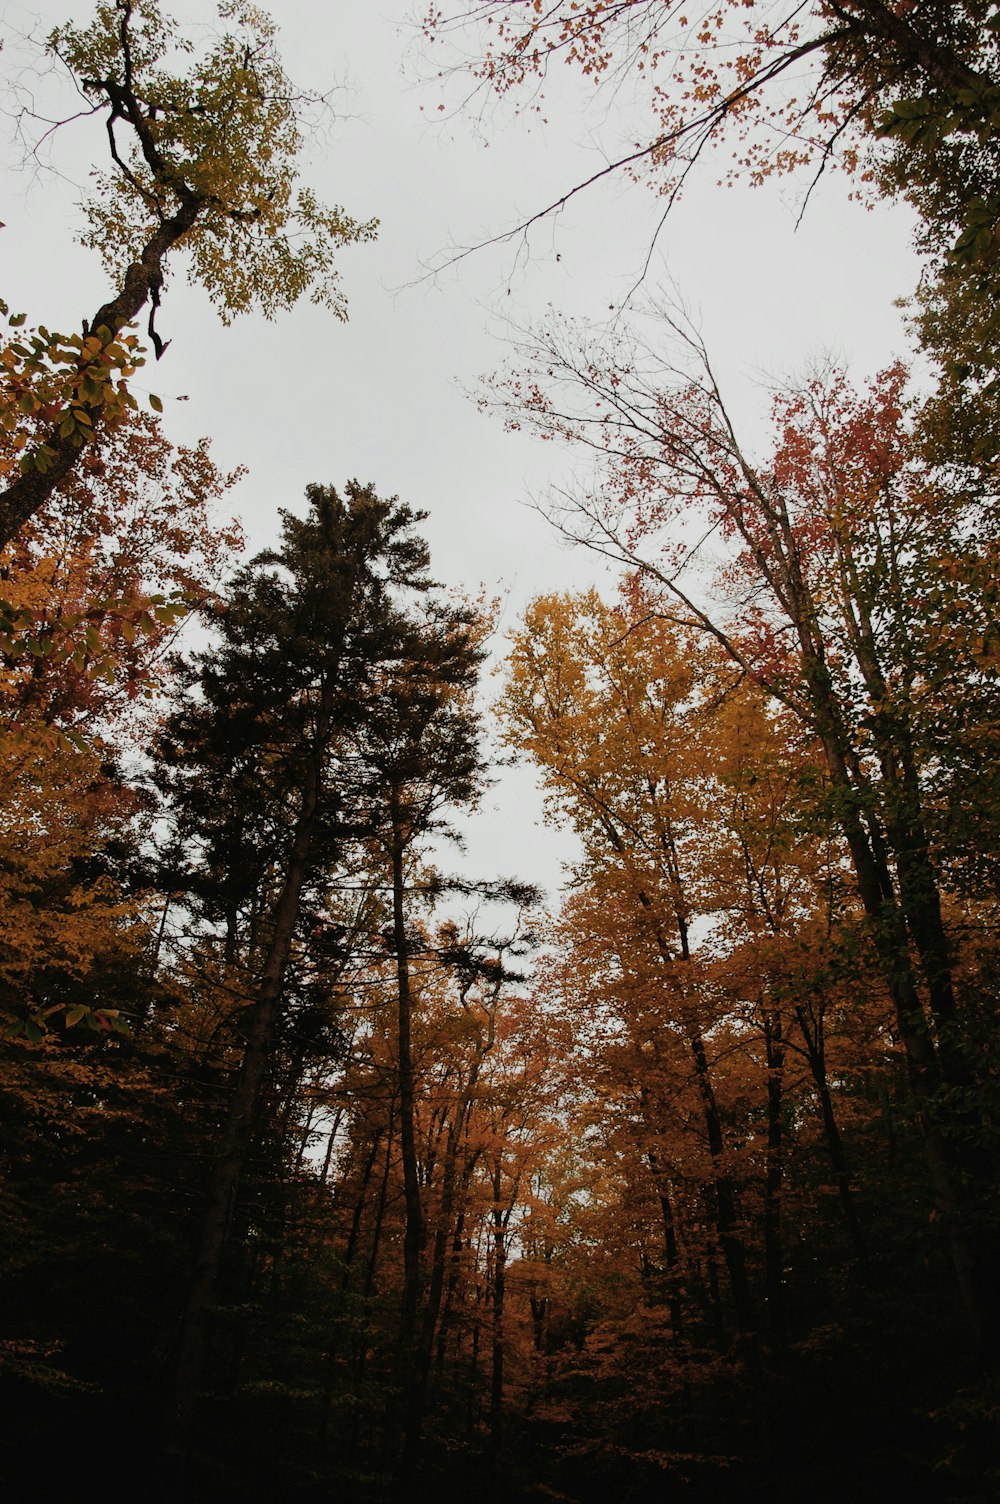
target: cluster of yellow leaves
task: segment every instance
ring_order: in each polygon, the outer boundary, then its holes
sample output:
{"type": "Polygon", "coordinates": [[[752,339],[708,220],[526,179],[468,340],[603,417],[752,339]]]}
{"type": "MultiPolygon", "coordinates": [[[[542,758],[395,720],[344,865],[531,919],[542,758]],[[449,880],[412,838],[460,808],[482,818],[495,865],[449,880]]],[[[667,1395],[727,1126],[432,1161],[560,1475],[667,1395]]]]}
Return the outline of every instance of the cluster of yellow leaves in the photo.
{"type": "MultiPolygon", "coordinates": [[[[142,253],[160,227],[188,199],[199,203],[197,220],[181,241],[190,258],[190,280],[205,287],[225,322],[257,305],[269,316],[311,289],[312,299],[344,318],[346,309],[332,258],[341,245],[374,239],[378,221],[356,221],[338,207],[326,208],[298,180],[297,157],[303,142],[300,118],[305,106],[321,109],[324,101],[301,94],[287,78],[275,48],[275,23],[257,7],[235,0],[219,8],[227,29],[199,54],[180,25],[165,14],[156,0],[135,0],[126,7],[104,2],[86,26],[65,25],[52,33],[50,46],[94,99],[110,98],[126,81],[142,110],[141,122],[129,119],[127,140],[119,144],[115,169],[96,178],[96,191],[85,205],[89,225],[84,241],[98,251],[110,271],[119,278],[142,253]]],[[[121,132],[121,119],[112,112],[110,130],[121,132]]]]}

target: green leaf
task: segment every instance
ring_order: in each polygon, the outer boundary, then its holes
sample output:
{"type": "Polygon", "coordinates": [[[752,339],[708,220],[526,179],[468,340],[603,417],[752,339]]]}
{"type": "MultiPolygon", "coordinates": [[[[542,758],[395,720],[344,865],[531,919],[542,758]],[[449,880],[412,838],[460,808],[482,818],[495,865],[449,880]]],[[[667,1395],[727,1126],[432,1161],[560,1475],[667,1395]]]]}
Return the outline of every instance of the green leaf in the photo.
{"type": "Polygon", "coordinates": [[[185,615],[189,608],[186,604],[179,603],[174,605],[161,605],[153,608],[153,614],[158,622],[168,625],[172,625],[179,619],[185,615]]]}
{"type": "Polygon", "coordinates": [[[163,413],[163,404],[160,398],[156,395],[151,393],[149,396],[149,402],[150,406],[156,413],[163,413]]]}

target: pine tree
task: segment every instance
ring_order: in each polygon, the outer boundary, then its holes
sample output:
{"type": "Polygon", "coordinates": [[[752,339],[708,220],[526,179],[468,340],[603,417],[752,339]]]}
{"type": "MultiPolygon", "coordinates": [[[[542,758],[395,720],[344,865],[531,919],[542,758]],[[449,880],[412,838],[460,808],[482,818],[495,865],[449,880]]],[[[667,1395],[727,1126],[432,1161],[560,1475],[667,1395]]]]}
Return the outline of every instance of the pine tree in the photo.
{"type": "Polygon", "coordinates": [[[174,878],[197,891],[204,917],[225,922],[222,976],[239,1021],[238,1065],[214,1157],[194,1276],[174,1364],[173,1441],[183,1448],[204,1369],[210,1320],[230,1235],[236,1193],[258,1121],[266,1080],[285,1012],[286,980],[305,899],[335,871],[357,829],[344,812],[342,790],[351,782],[352,752],[388,663],[397,661],[409,629],[404,601],[429,590],[427,549],[412,529],[421,517],[403,504],[379,499],[371,488],[350,483],[343,498],[332,488],[311,487],[306,518],[284,514],[281,546],[258,556],[241,572],[214,620],[217,642],[194,658],[187,671],[189,700],[170,720],[159,744],[160,779],[186,837],[189,875],[174,878]]]}

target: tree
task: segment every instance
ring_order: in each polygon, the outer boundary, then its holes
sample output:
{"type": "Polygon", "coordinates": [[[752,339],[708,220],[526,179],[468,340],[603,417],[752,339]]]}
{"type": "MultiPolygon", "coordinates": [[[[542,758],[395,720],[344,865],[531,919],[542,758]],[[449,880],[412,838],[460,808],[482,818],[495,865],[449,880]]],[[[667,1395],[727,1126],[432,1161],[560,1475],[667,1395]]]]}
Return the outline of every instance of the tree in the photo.
{"type": "Polygon", "coordinates": [[[0,554],[0,582],[6,618],[1,642],[6,662],[2,718],[9,731],[15,721],[34,720],[56,731],[110,738],[140,710],[166,672],[166,657],[180,618],[212,597],[243,538],[237,524],[221,525],[214,510],[242,473],[224,474],[213,463],[206,440],[193,447],[171,445],[154,417],[130,412],[89,447],[76,472],[66,480],[54,504],[28,524],[0,554]]]}
{"type": "Polygon", "coordinates": [[[152,417],[128,414],[113,437],[94,444],[54,505],[33,521],[0,554],[0,588],[5,600],[0,636],[0,765],[6,965],[3,1010],[15,1027],[41,1031],[62,997],[70,1016],[96,1021],[87,1002],[88,975],[102,952],[146,944],[149,907],[138,843],[149,800],[124,777],[120,764],[129,739],[139,735],[164,687],[167,649],[191,604],[209,599],[240,538],[238,527],[218,527],[212,508],[236,478],[217,471],[204,444],[175,450],[152,417]]]}
{"type": "Polygon", "coordinates": [[[220,9],[227,28],[200,54],[157,0],[101,0],[90,24],[59,27],[49,36],[48,51],[67,69],[89,113],[105,119],[110,163],[86,207],[88,227],[83,240],[99,251],[114,282],[112,294],[75,335],[63,336],[40,327],[7,340],[0,359],[3,384],[0,419],[10,441],[21,451],[20,472],[0,493],[0,544],[5,543],[45,504],[102,428],[134,403],[125,386],[137,359],[137,342],[129,327],[148,304],[148,335],[158,358],[166,347],[154,325],[168,267],[180,252],[188,253],[190,278],[205,287],[224,320],[258,305],[270,316],[311,289],[313,300],[345,316],[332,259],[337,247],[373,238],[376,226],[322,206],[296,179],[304,99],[286,77],[275,48],[275,26],[265,14],[244,0],[220,9]]]}
{"type": "Polygon", "coordinates": [[[37,1041],[55,1019],[107,1029],[122,1026],[119,998],[109,1008],[102,1005],[99,987],[100,972],[110,963],[143,971],[149,940],[149,905],[143,893],[135,891],[130,866],[137,861],[135,830],[142,801],[110,773],[97,754],[60,743],[54,746],[36,727],[21,729],[16,741],[6,738],[0,780],[0,935],[0,1014],[4,1029],[37,1041]]]}
{"type": "Polygon", "coordinates": [[[214,614],[219,643],[191,661],[188,702],[170,718],[159,741],[161,781],[209,879],[208,898],[227,920],[235,941],[241,900],[250,905],[252,921],[240,958],[233,942],[223,957],[243,1020],[239,1065],[214,1158],[194,1278],[185,1313],[175,1366],[177,1442],[183,1447],[204,1360],[207,1329],[228,1239],[235,1194],[257,1122],[261,1096],[282,1017],[286,977],[305,892],[337,868],[348,836],[341,790],[349,732],[357,733],[386,662],[395,660],[412,628],[397,601],[402,594],[427,591],[427,550],[412,529],[419,516],[352,481],[343,500],[333,488],[311,488],[309,516],[301,520],[285,513],[281,548],[260,555],[236,577],[226,603],[214,614]]]}
{"type": "Polygon", "coordinates": [[[641,117],[628,148],[608,142],[603,165],[494,241],[516,237],[612,173],[646,178],[666,202],[653,242],[691,172],[728,150],[727,182],[795,172],[809,175],[803,205],[826,168],[846,170],[856,197],[904,195],[920,216],[915,242],[925,262],[913,314],[913,329],[937,365],[942,388],[924,416],[924,441],[936,456],[975,468],[992,466],[1000,449],[1000,386],[997,381],[1000,178],[996,145],[1000,113],[1000,30],[987,0],[936,0],[916,6],[876,0],[823,0],[774,8],[727,0],[687,8],[650,0],[529,5],[520,0],[480,0],[471,6],[428,5],[424,17],[424,34],[437,45],[472,32],[472,56],[457,63],[486,90],[521,101],[547,119],[546,79],[559,62],[581,73],[591,87],[634,98],[641,117]]]}
{"type": "Polygon", "coordinates": [[[829,162],[911,194],[945,235],[949,214],[977,233],[991,222],[971,182],[961,188],[952,155],[975,154],[993,132],[999,61],[989,7],[980,0],[960,0],[902,10],[881,0],[843,0],[768,11],[727,1],[682,11],[659,0],[596,0],[583,4],[526,5],[520,0],[481,0],[469,7],[427,6],[424,33],[434,43],[468,30],[475,36],[473,59],[462,63],[484,87],[500,95],[527,91],[531,108],[544,114],[544,83],[551,67],[561,62],[580,71],[595,88],[631,85],[650,113],[652,128],[629,150],[534,216],[530,224],[609,173],[646,171],[670,203],[710,144],[735,136],[731,177],[745,172],[752,180],[809,165],[817,176],[829,162]],[[896,143],[888,156],[876,144],[884,137],[896,143]],[[934,156],[943,139],[949,144],[944,163],[934,156]]]}
{"type": "MultiPolygon", "coordinates": [[[[561,1063],[568,1139],[586,1159],[584,1204],[563,1207],[579,1255],[556,1254],[546,1285],[568,1291],[578,1347],[556,1355],[540,1409],[589,1466],[709,1470],[721,1450],[744,1477],[758,1469],[784,1481],[799,1466],[784,1423],[807,1387],[816,1406],[826,1383],[806,1354],[831,1356],[830,1334],[873,1319],[894,1390],[884,1418],[903,1398],[907,1377],[895,1368],[894,1312],[862,1317],[887,1303],[880,1261],[892,1259],[893,1292],[909,1322],[922,1273],[900,1250],[903,1237],[918,1239],[927,1211],[907,1220],[901,1182],[920,1168],[919,1145],[896,1104],[906,1068],[886,984],[851,876],[821,749],[812,733],[689,625],[650,582],[632,579],[614,604],[588,594],[536,599],[515,636],[503,706],[511,743],[537,760],[549,792],[549,818],[575,823],[584,847],[550,943],[544,988],[569,1023],[572,1045],[561,1063]],[[893,1132],[906,1139],[886,1166],[882,1143],[893,1132]]],[[[825,1421],[857,1439],[842,1400],[829,1392],[825,1421]]],[[[979,1103],[991,1100],[981,1074],[979,1103]]]]}
{"type": "Polygon", "coordinates": [[[947,754],[937,733],[956,685],[970,683],[982,700],[978,722],[995,693],[995,675],[976,661],[952,679],[945,666],[976,620],[987,620],[990,596],[970,589],[978,574],[968,539],[975,530],[992,539],[996,524],[990,497],[957,493],[920,458],[908,418],[902,368],[885,371],[867,394],[855,395],[837,373],[776,397],[774,451],[760,462],[741,447],[704,350],[690,332],[674,323],[673,335],[694,365],[693,375],[666,360],[659,373],[621,351],[575,349],[556,332],[543,344],[544,373],[515,387],[511,407],[551,434],[582,442],[607,457],[607,489],[589,500],[568,503],[562,518],[565,530],[639,572],[662,598],[661,611],[716,639],[733,661],[798,718],[822,754],[830,791],[908,1058],[914,1096],[922,1116],[928,1161],[972,1327],[989,1353],[997,1338],[985,1201],[991,1179],[986,1076],[975,1062],[983,1050],[974,988],[961,995],[957,939],[946,924],[941,877],[954,857],[935,843],[932,785],[947,754]],[[706,605],[683,572],[716,534],[728,552],[716,584],[723,596],[706,605]],[[942,634],[928,633],[927,610],[943,609],[952,570],[971,586],[942,634]]]}
{"type": "MultiPolygon", "coordinates": [[[[514,739],[538,760],[557,806],[569,814],[583,839],[585,858],[580,870],[597,906],[612,905],[623,933],[616,957],[624,978],[623,1024],[633,1051],[649,1050],[669,1080],[689,1073],[700,1107],[710,1161],[705,1182],[711,1186],[719,1244],[729,1275],[742,1358],[753,1368],[757,1362],[745,1250],[739,1234],[738,1190],[731,1174],[708,1037],[719,1027],[692,928],[723,905],[697,854],[711,838],[713,735],[695,683],[697,647],[658,620],[607,608],[593,591],[583,599],[544,598],[531,606],[525,629],[516,637],[505,707],[514,739]]],[[[659,1172],[658,1122],[664,1085],[646,1082],[641,1099],[650,1159],[668,1230],[668,1259],[673,1263],[666,1178],[659,1172]]]]}

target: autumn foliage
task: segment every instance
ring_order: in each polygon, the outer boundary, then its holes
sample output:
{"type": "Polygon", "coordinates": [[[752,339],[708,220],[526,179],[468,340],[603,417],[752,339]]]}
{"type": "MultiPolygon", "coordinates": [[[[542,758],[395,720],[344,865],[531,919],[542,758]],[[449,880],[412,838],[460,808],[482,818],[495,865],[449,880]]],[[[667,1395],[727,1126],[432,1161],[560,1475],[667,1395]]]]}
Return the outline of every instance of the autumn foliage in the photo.
{"type": "Polygon", "coordinates": [[[183,253],[225,314],[288,305],[309,288],[340,313],[331,252],[374,231],[297,191],[298,116],[266,17],[243,3],[223,7],[218,45],[192,51],[156,3],[122,0],[49,41],[111,130],[109,194],[92,206],[89,239],[106,254],[116,316],[67,339],[14,316],[0,355],[0,447],[7,540],[0,557],[0,1402],[0,1479],[14,1496],[80,1492],[133,1501],[491,1499],[764,1501],[927,1498],[973,1504],[996,1496],[998,944],[1000,515],[989,443],[994,23],[981,7],[844,2],[768,13],[752,3],[687,14],[666,4],[486,4],[428,15],[429,34],[485,23],[476,76],[501,94],[539,83],[561,58],[596,83],[630,80],[652,109],[653,134],[630,155],[671,195],[711,140],[735,126],[737,166],[755,176],[840,156],[870,189],[901,184],[917,202],[946,279],[923,293],[944,349],[950,318],[969,316],[929,403],[898,360],[859,385],[831,364],[773,392],[766,426],[744,439],[699,337],[675,311],[653,310],[644,337],[552,319],[488,387],[483,405],[585,456],[588,469],[548,509],[558,531],[619,566],[613,588],[548,593],[530,602],[506,641],[494,700],[479,685],[494,626],[482,601],[434,583],[422,512],[366,483],[317,484],[277,522],[274,544],[247,559],[209,443],[178,447],[131,396],[141,308],[154,349],[164,258],[183,253]],[[540,894],[531,874],[456,876],[448,844],[490,784],[483,729],[539,774],[548,819],[575,841],[562,895],[540,894]]]}

